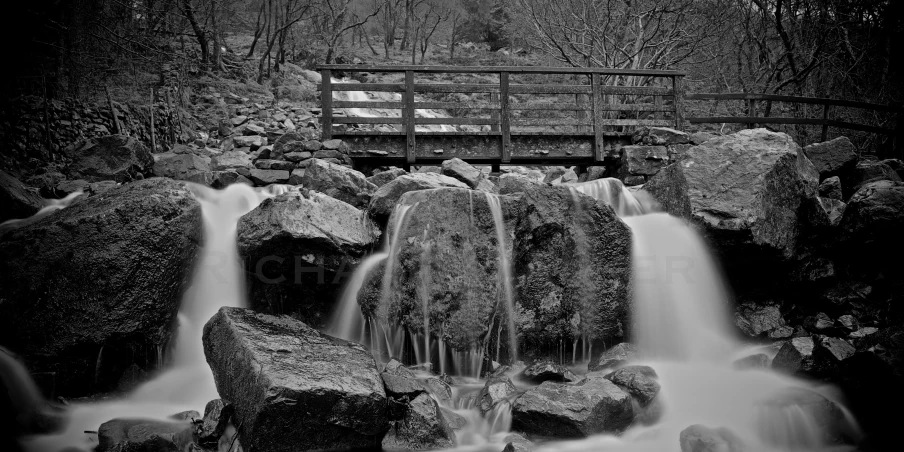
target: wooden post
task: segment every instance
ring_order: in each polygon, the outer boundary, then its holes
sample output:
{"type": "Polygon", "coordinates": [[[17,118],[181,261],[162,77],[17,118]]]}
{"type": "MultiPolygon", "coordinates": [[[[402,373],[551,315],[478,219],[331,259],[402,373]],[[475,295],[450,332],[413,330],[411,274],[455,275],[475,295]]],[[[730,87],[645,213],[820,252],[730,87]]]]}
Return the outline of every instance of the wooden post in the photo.
{"type": "Polygon", "coordinates": [[[673,89],[675,113],[675,124],[676,130],[681,130],[683,126],[683,106],[684,90],[681,75],[672,76],[673,80],[673,89]]]}
{"type": "Polygon", "coordinates": [[[510,112],[509,101],[509,72],[500,72],[500,121],[501,143],[501,159],[503,163],[509,163],[511,159],[510,112]]]}
{"type": "Polygon", "coordinates": [[[827,122],[829,118],[830,104],[825,104],[823,111],[823,120],[826,121],[822,126],[821,138],[821,142],[827,141],[828,134],[828,130],[829,126],[827,122]]]}
{"type": "MultiPolygon", "coordinates": [[[[490,119],[496,120],[490,126],[490,132],[500,132],[500,124],[499,122],[501,113],[499,109],[495,109],[490,111],[490,119]]],[[[490,93],[490,103],[501,103],[501,93],[490,93]]],[[[500,86],[501,84],[501,77],[500,79],[500,86]]]]}
{"type": "MultiPolygon", "coordinates": [[[[747,112],[747,117],[756,117],[756,100],[748,99],[747,112]]],[[[756,124],[754,123],[747,123],[747,129],[751,129],[755,128],[756,124]]]]}
{"type": "Polygon", "coordinates": [[[170,144],[175,146],[176,142],[175,128],[173,124],[173,108],[170,93],[168,89],[165,92],[166,96],[168,129],[170,144]]]}
{"type": "MultiPolygon", "coordinates": [[[[601,90],[601,78],[599,73],[591,73],[591,79],[592,101],[593,114],[592,125],[594,136],[594,150],[593,154],[595,163],[601,163],[604,159],[605,154],[604,147],[603,120],[603,111],[602,113],[603,98],[601,90]]],[[[676,114],[676,127],[677,125],[677,112],[676,114]]]]}
{"type": "Polygon", "coordinates": [[[150,122],[150,138],[151,152],[156,154],[155,129],[154,111],[155,103],[155,94],[154,89],[152,86],[151,91],[149,110],[150,122]]]}
{"type": "Polygon", "coordinates": [[[332,138],[332,94],[331,69],[323,69],[321,72],[322,81],[321,82],[321,105],[322,109],[321,116],[322,140],[328,140],[332,138]]]}
{"type": "Polygon", "coordinates": [[[414,72],[410,70],[405,71],[405,83],[404,104],[407,114],[404,119],[406,136],[406,160],[409,164],[415,162],[415,152],[416,148],[415,137],[415,120],[414,97],[414,72]]]}
{"type": "Polygon", "coordinates": [[[115,134],[122,134],[118,120],[117,115],[108,86],[105,86],[105,90],[108,102],[108,104],[112,118],[112,122],[114,129],[115,134]]]}

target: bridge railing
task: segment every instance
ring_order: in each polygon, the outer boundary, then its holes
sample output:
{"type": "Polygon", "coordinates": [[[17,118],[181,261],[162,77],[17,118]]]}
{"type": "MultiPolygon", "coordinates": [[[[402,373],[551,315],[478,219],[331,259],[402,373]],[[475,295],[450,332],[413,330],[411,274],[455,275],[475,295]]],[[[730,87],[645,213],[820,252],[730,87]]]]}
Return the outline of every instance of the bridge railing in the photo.
{"type": "MultiPolygon", "coordinates": [[[[593,142],[592,154],[586,156],[564,155],[558,157],[601,161],[605,155],[603,143],[607,135],[620,134],[625,126],[666,126],[680,128],[682,121],[682,73],[676,71],[587,68],[352,65],[323,65],[318,68],[322,76],[321,89],[323,135],[325,139],[336,137],[405,135],[404,158],[409,163],[414,163],[417,152],[417,136],[492,136],[498,145],[497,155],[484,155],[480,157],[507,164],[515,160],[530,160],[531,156],[520,154],[519,148],[534,154],[523,145],[525,137],[566,137],[593,142]],[[396,83],[355,83],[337,82],[333,77],[339,73],[359,73],[363,72],[404,73],[402,80],[396,83]],[[420,74],[472,74],[485,83],[426,82],[415,80],[420,74]],[[363,117],[338,115],[336,110],[357,108],[400,110],[398,116],[363,117]],[[334,100],[333,92],[365,91],[375,93],[391,93],[378,100],[334,100]],[[419,100],[418,96],[428,97],[444,96],[452,93],[478,94],[481,100],[453,101],[419,100]],[[391,125],[393,130],[333,130],[337,124],[391,125]],[[417,110],[445,110],[459,112],[458,117],[418,117],[417,110]],[[439,125],[470,129],[449,131],[419,131],[418,127],[439,125]],[[553,76],[556,82],[536,83],[537,75],[553,76]],[[577,83],[563,83],[563,79],[576,79],[577,83]],[[573,96],[574,102],[563,100],[563,96],[573,96]]],[[[548,159],[557,157],[545,154],[536,158],[548,159]]],[[[497,150],[484,146],[484,154],[497,150]]]]}

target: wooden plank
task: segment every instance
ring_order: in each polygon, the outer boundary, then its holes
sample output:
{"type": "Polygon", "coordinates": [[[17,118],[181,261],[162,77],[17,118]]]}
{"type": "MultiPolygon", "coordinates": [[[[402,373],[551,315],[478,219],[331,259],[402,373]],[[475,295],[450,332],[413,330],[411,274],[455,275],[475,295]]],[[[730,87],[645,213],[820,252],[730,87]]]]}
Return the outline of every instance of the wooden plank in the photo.
{"type": "Polygon", "coordinates": [[[332,104],[331,73],[331,69],[321,69],[321,102],[322,114],[321,118],[322,140],[328,140],[332,138],[332,104]]]}
{"type": "Polygon", "coordinates": [[[415,151],[416,151],[415,144],[415,129],[414,88],[414,72],[409,70],[405,72],[405,91],[403,96],[403,100],[405,104],[405,111],[406,150],[405,148],[406,160],[408,163],[412,163],[416,160],[415,151]]]}
{"type": "Polygon", "coordinates": [[[616,86],[602,85],[600,89],[602,94],[615,95],[632,95],[655,96],[671,96],[675,94],[672,88],[649,86],[642,86],[638,87],[630,86],[616,86]]]}
{"type": "Polygon", "coordinates": [[[607,126],[640,126],[663,127],[670,127],[674,125],[674,121],[663,119],[647,119],[643,120],[639,119],[602,119],[602,125],[607,126]]]}
{"type": "Polygon", "coordinates": [[[569,103],[533,103],[529,104],[523,103],[510,103],[509,106],[510,110],[529,111],[543,111],[547,110],[554,111],[568,111],[587,110],[587,106],[580,105],[569,103]]]}
{"type": "MultiPolygon", "coordinates": [[[[828,131],[829,126],[828,123],[823,124],[821,132],[821,141],[823,142],[827,141],[828,131]]],[[[823,119],[827,121],[829,120],[829,115],[830,105],[825,103],[823,110],[823,119]]]]}
{"type": "Polygon", "coordinates": [[[507,163],[511,161],[511,132],[510,128],[511,118],[511,114],[509,106],[509,73],[505,72],[500,72],[500,124],[501,140],[500,144],[501,150],[502,162],[507,163]]]}
{"type": "Polygon", "coordinates": [[[625,69],[611,68],[550,67],[534,66],[499,66],[495,67],[483,66],[443,66],[421,65],[353,65],[326,64],[318,66],[318,70],[329,69],[346,72],[399,72],[412,71],[420,73],[491,73],[506,72],[516,74],[590,74],[619,75],[656,76],[670,77],[676,75],[685,75],[681,72],[668,70],[625,69]]]}
{"type": "Polygon", "coordinates": [[[366,101],[333,101],[332,106],[335,108],[370,108],[393,109],[400,109],[404,107],[403,102],[388,102],[366,101]]]}
{"type": "Polygon", "coordinates": [[[488,102],[415,102],[415,108],[420,109],[461,109],[484,110],[494,110],[499,108],[499,104],[488,102]]]}
{"type": "Polygon", "coordinates": [[[335,124],[406,124],[406,117],[334,117],[331,121],[335,124]]]}
{"type": "Polygon", "coordinates": [[[683,84],[682,76],[678,75],[673,77],[673,85],[674,101],[673,105],[674,109],[674,116],[675,122],[674,127],[678,130],[683,130],[683,125],[684,109],[683,100],[685,96],[683,84]]]}
{"type": "Polygon", "coordinates": [[[686,120],[691,123],[731,123],[746,124],[757,123],[780,124],[794,124],[817,125],[822,125],[825,121],[822,119],[796,118],[772,117],[767,118],[757,117],[693,117],[686,120]]]}
{"type": "Polygon", "coordinates": [[[589,85],[557,85],[535,84],[512,84],[510,87],[510,93],[513,94],[591,94],[591,89],[589,85]]]}
{"type": "Polygon", "coordinates": [[[510,124],[513,126],[585,126],[592,125],[591,120],[587,119],[559,118],[518,118],[510,120],[510,124]]]}
{"type": "Polygon", "coordinates": [[[401,84],[377,83],[337,83],[332,85],[331,91],[335,92],[344,91],[367,91],[390,92],[405,92],[405,85],[401,84]]]}
{"type": "Polygon", "coordinates": [[[499,93],[499,85],[481,84],[467,84],[445,83],[422,83],[414,85],[414,91],[418,93],[499,93]]]}
{"type": "Polygon", "coordinates": [[[837,99],[806,97],[751,93],[688,93],[684,98],[688,100],[765,100],[780,102],[803,103],[825,105],[825,104],[844,107],[870,109],[878,111],[895,112],[901,109],[895,106],[837,99]]]}
{"type": "Polygon", "coordinates": [[[591,74],[591,83],[593,94],[592,100],[593,112],[592,122],[594,137],[594,151],[593,153],[595,162],[602,162],[605,156],[604,147],[603,122],[603,107],[604,98],[600,89],[601,85],[600,74],[591,74]]]}
{"type": "Polygon", "coordinates": [[[419,117],[414,119],[417,125],[491,125],[498,124],[499,120],[495,118],[419,118],[419,117]]]}
{"type": "Polygon", "coordinates": [[[895,133],[894,129],[859,124],[834,120],[827,120],[828,126],[845,129],[862,131],[880,134],[886,134],[891,135],[895,133]]]}

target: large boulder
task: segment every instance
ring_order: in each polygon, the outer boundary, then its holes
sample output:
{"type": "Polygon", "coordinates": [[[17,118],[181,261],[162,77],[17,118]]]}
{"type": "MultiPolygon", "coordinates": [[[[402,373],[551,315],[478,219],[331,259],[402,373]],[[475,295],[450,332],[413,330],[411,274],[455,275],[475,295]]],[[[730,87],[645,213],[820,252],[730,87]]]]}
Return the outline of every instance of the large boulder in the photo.
{"type": "Polygon", "coordinates": [[[368,211],[376,218],[384,220],[389,217],[401,197],[406,193],[413,191],[445,187],[468,188],[466,184],[450,177],[430,172],[401,175],[382,185],[373,194],[368,211]]]}
{"type": "Polygon", "coordinates": [[[449,448],[455,446],[455,435],[436,401],[426,393],[421,393],[408,403],[406,412],[401,419],[392,423],[382,442],[383,450],[402,450],[406,451],[431,450],[449,448]]]}
{"type": "Polygon", "coordinates": [[[901,228],[904,223],[904,183],[887,180],[880,180],[863,185],[851,198],[841,219],[840,225],[842,240],[858,262],[871,263],[877,255],[901,256],[904,251],[904,237],[901,233],[901,228]]]}
{"type": "Polygon", "coordinates": [[[367,178],[368,181],[372,183],[377,187],[381,187],[384,185],[401,176],[408,174],[406,170],[399,168],[394,167],[384,171],[383,171],[367,178]]]}
{"type": "Polygon", "coordinates": [[[602,378],[590,377],[575,384],[566,384],[547,382],[527,391],[516,400],[512,408],[512,429],[532,435],[556,438],[577,438],[602,433],[619,433],[630,425],[634,417],[631,396],[612,382],[602,378]]]}
{"type": "Polygon", "coordinates": [[[246,168],[250,168],[253,166],[251,157],[245,152],[238,150],[231,150],[211,158],[210,167],[216,171],[223,171],[233,169],[246,168]]]}
{"type": "Polygon", "coordinates": [[[683,159],[657,174],[645,187],[663,206],[666,211],[690,218],[704,229],[723,253],[739,253],[741,248],[752,246],[763,251],[789,257],[797,251],[800,232],[799,213],[805,201],[816,197],[819,173],[794,141],[787,134],[771,132],[765,129],[750,129],[726,136],[714,138],[688,150],[683,159]]]}
{"type": "Polygon", "coordinates": [[[441,170],[442,174],[456,179],[464,183],[473,189],[476,189],[486,177],[484,173],[479,169],[458,158],[453,158],[442,162],[441,170]]]}
{"type": "Polygon", "coordinates": [[[491,411],[498,405],[506,401],[518,391],[508,376],[497,376],[488,379],[485,385],[480,391],[477,396],[477,406],[482,415],[486,416],[491,411]]]}
{"type": "Polygon", "coordinates": [[[149,151],[137,138],[121,135],[110,135],[86,140],[63,149],[63,153],[72,160],[68,168],[68,173],[72,179],[82,179],[92,182],[104,180],[115,180],[119,182],[126,182],[134,179],[140,174],[149,173],[154,163],[153,156],[149,151]]]}
{"type": "Polygon", "coordinates": [[[321,192],[359,208],[367,207],[374,192],[378,188],[373,183],[369,182],[363,174],[357,171],[338,164],[330,163],[321,159],[311,159],[301,180],[302,184],[307,188],[321,192]]]}
{"type": "Polygon", "coordinates": [[[10,219],[20,219],[29,217],[38,212],[44,204],[43,200],[35,189],[31,189],[12,176],[5,172],[0,171],[0,223],[10,219]]]}
{"type": "Polygon", "coordinates": [[[547,361],[540,361],[524,369],[519,375],[523,379],[535,384],[539,384],[545,381],[568,382],[578,381],[578,377],[571,372],[567,367],[547,361]]]}
{"type": "Polygon", "coordinates": [[[244,309],[223,307],[205,326],[203,339],[205,354],[213,374],[219,394],[235,406],[234,421],[238,427],[240,443],[245,450],[260,452],[282,451],[335,450],[378,447],[387,428],[386,395],[374,359],[364,347],[325,335],[299,321],[286,316],[276,317],[244,309]]]}
{"type": "Polygon", "coordinates": [[[852,142],[846,137],[840,137],[826,142],[812,144],[803,148],[804,153],[814,165],[819,174],[821,180],[834,176],[846,176],[853,170],[857,163],[858,159],[857,151],[852,142]]]}
{"type": "Polygon", "coordinates": [[[610,340],[622,336],[626,322],[631,259],[631,232],[627,225],[618,218],[612,209],[590,197],[564,186],[529,185],[520,196],[520,217],[514,232],[513,273],[516,283],[516,323],[521,341],[529,349],[556,349],[559,340],[566,338],[596,341],[610,340]]]}
{"type": "Polygon", "coordinates": [[[637,399],[641,406],[646,406],[650,404],[658,394],[660,389],[660,385],[655,379],[657,376],[656,372],[648,366],[632,365],[634,366],[626,366],[608,374],[604,377],[623,388],[637,399]]]}
{"type": "Polygon", "coordinates": [[[752,303],[745,303],[738,307],[735,314],[735,324],[747,335],[753,337],[757,337],[766,333],[785,327],[785,321],[777,305],[772,304],[766,305],[760,305],[752,303]]]}
{"type": "MultiPolygon", "coordinates": [[[[95,390],[112,389],[134,356],[153,356],[149,351],[167,343],[184,286],[201,243],[201,206],[183,183],[166,179],[154,178],[123,185],[75,203],[38,221],[5,234],[0,245],[0,342],[23,355],[31,371],[38,372],[56,372],[57,390],[63,395],[76,395],[95,390]],[[103,348],[103,361],[97,360],[103,348]]],[[[152,358],[137,363],[142,366],[151,365],[156,360],[152,358]]]]}
{"type": "Polygon", "coordinates": [[[193,436],[193,428],[188,422],[170,421],[161,421],[142,419],[114,419],[102,424],[98,430],[98,445],[95,452],[180,452],[191,447],[193,436]]]}
{"type": "Polygon", "coordinates": [[[377,243],[380,233],[375,224],[362,212],[350,205],[321,193],[302,189],[288,192],[264,201],[254,210],[243,216],[238,223],[238,245],[240,254],[248,265],[247,281],[252,307],[275,314],[290,313],[317,327],[324,326],[344,281],[360,260],[377,243]]]}
{"type": "Polygon", "coordinates": [[[166,177],[178,180],[198,181],[202,179],[210,173],[210,158],[188,153],[178,154],[168,153],[154,155],[155,161],[153,168],[154,174],[161,177],[166,177]]]}
{"type": "Polygon", "coordinates": [[[637,351],[635,346],[627,342],[617,344],[604,352],[599,356],[588,363],[588,370],[592,372],[608,369],[620,366],[636,358],[637,351]]]}

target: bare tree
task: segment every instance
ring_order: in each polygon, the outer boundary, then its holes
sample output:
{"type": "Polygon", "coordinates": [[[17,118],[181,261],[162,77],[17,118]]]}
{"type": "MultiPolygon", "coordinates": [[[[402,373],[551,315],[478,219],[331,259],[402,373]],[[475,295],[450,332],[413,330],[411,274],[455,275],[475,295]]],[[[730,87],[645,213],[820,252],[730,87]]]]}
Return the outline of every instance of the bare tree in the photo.
{"type": "Polygon", "coordinates": [[[371,18],[379,14],[383,4],[375,4],[374,9],[362,18],[357,18],[350,9],[354,0],[317,0],[314,6],[315,13],[313,18],[314,26],[319,39],[327,48],[325,59],[326,64],[331,63],[343,36],[351,30],[364,25],[371,18]]]}

